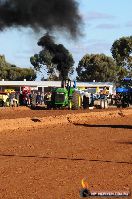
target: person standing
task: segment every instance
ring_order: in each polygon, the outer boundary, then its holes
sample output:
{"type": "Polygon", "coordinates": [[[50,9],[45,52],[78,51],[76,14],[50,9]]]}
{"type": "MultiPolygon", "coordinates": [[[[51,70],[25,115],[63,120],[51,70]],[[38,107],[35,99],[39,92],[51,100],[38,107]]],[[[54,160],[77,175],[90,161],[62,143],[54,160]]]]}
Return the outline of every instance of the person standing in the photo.
{"type": "Polygon", "coordinates": [[[89,107],[89,101],[90,103],[89,94],[90,93],[86,92],[85,93],[83,97],[83,108],[86,109],[89,107]]]}
{"type": "Polygon", "coordinates": [[[10,93],[9,99],[10,103],[10,106],[13,107],[14,105],[14,98],[15,98],[13,93],[10,93]]]}

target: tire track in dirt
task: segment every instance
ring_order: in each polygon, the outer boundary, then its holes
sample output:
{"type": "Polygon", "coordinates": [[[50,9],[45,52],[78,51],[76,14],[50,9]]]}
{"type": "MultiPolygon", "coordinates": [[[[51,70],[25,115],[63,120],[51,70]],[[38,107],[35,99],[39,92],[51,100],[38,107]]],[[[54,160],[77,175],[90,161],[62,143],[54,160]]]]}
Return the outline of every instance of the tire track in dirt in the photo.
{"type": "Polygon", "coordinates": [[[60,160],[71,161],[75,161],[79,162],[77,161],[91,162],[106,163],[122,164],[132,164],[132,162],[130,161],[119,161],[115,160],[117,161],[111,160],[95,159],[78,158],[62,157],[58,157],[46,156],[30,155],[26,155],[10,154],[0,154],[0,157],[6,157],[15,158],[13,157],[18,158],[30,158],[45,159],[60,160]]]}

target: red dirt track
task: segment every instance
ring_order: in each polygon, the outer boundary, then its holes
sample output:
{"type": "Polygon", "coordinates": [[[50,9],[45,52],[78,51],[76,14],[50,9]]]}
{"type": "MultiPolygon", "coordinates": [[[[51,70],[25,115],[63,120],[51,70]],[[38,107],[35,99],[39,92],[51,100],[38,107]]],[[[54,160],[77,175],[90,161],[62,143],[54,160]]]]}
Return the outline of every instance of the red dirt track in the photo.
{"type": "Polygon", "coordinates": [[[81,188],[81,179],[87,177],[90,191],[127,191],[128,189],[132,189],[132,109],[120,109],[83,111],[83,110],[76,111],[60,110],[53,111],[41,110],[31,110],[25,107],[21,107],[17,108],[4,108],[0,109],[0,199],[76,199],[80,198],[79,191],[81,188]]]}

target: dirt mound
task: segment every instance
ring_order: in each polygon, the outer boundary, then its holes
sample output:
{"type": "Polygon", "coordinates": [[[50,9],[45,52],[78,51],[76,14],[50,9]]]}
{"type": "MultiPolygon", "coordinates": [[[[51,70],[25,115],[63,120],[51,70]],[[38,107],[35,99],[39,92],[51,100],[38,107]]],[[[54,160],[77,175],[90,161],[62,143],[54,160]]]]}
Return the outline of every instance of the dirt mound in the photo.
{"type": "Polygon", "coordinates": [[[95,112],[81,113],[75,114],[73,113],[64,115],[44,117],[31,117],[33,118],[28,117],[24,118],[8,119],[4,119],[0,121],[1,122],[0,131],[7,130],[21,129],[25,128],[29,128],[33,127],[36,128],[47,125],[55,125],[73,123],[84,123],[88,122],[93,121],[97,123],[100,120],[105,119],[103,120],[108,119],[122,117],[126,117],[131,114],[132,114],[132,110],[120,110],[122,111],[116,110],[117,111],[112,112],[114,111],[95,112]]]}

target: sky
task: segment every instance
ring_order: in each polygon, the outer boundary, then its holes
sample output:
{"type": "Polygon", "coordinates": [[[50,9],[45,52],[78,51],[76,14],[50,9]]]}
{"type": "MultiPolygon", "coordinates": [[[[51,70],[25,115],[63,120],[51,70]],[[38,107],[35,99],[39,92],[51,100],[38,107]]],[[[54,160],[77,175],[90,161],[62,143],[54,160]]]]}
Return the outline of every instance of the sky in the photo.
{"type": "MultiPolygon", "coordinates": [[[[76,68],[80,59],[86,54],[97,53],[103,53],[109,56],[111,56],[110,48],[115,40],[120,38],[120,37],[132,35],[132,0],[77,0],[79,4],[79,11],[83,19],[83,24],[81,30],[82,35],[76,39],[72,39],[67,33],[57,31],[52,34],[55,36],[56,43],[62,43],[72,54],[75,61],[74,67],[76,68]]],[[[39,33],[35,33],[29,28],[21,29],[9,28],[0,33],[0,54],[5,56],[8,63],[14,64],[20,67],[31,67],[30,61],[30,57],[39,52],[42,49],[36,45],[39,39],[46,32],[44,31],[39,33]]],[[[74,79],[76,75],[74,72],[73,79],[74,79]]],[[[38,74],[38,81],[41,77],[38,74]]]]}

